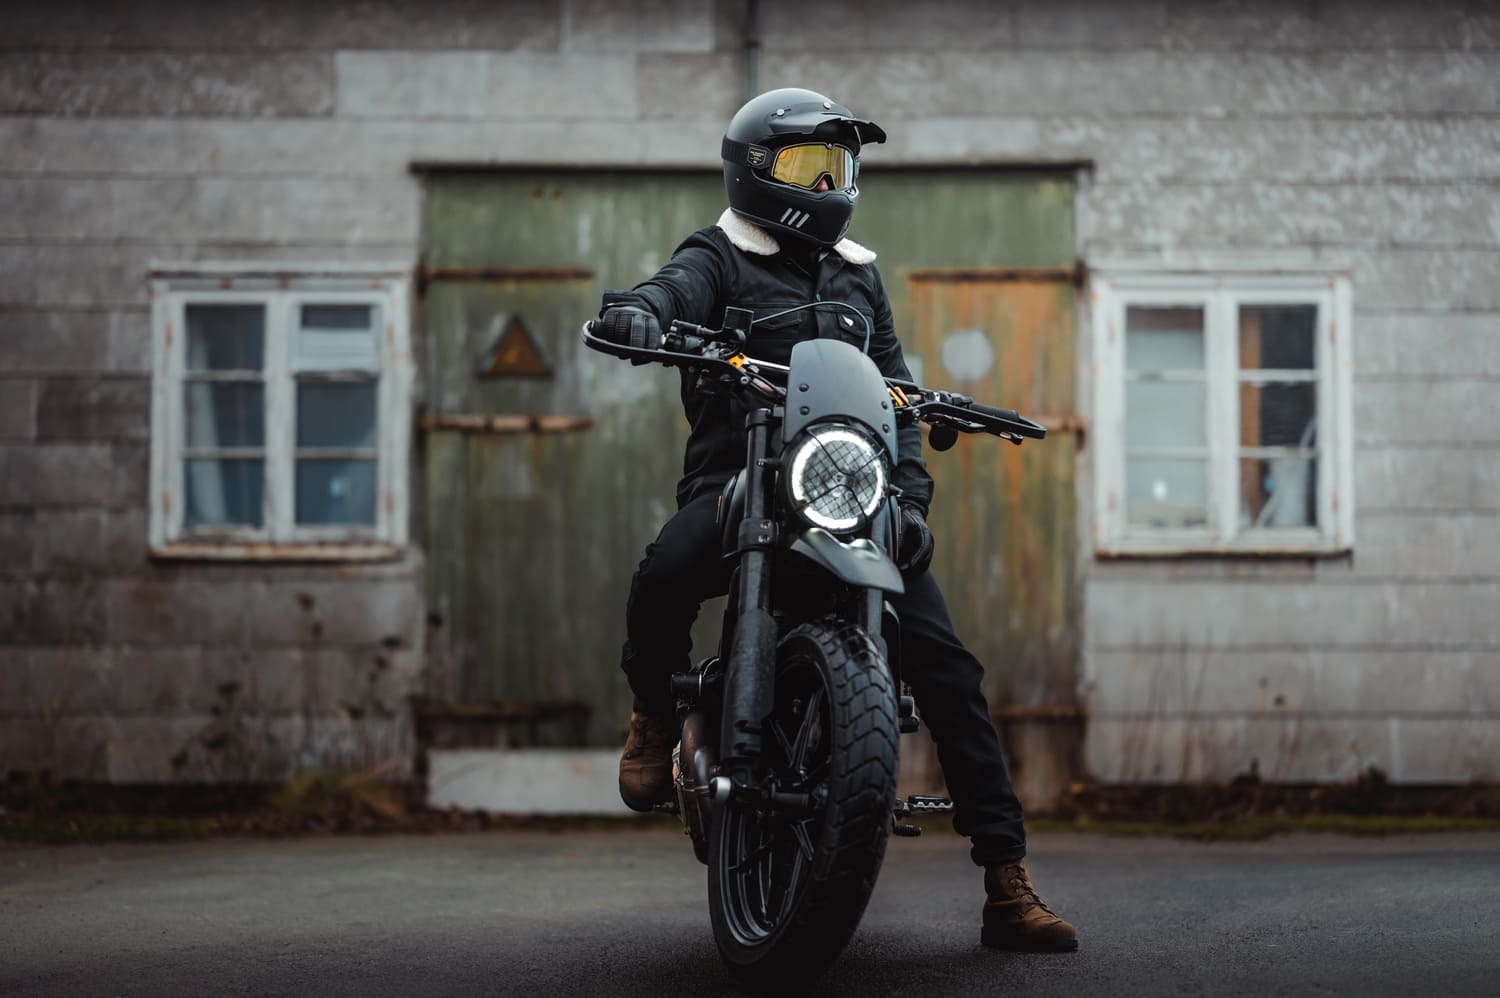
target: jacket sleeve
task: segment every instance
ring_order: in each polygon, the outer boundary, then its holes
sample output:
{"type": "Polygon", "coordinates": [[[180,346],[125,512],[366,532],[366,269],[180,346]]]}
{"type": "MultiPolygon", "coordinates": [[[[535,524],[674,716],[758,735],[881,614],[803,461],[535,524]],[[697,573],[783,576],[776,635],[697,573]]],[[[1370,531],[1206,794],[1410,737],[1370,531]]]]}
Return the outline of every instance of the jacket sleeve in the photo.
{"type": "MultiPolygon", "coordinates": [[[[922,457],[922,432],[919,424],[913,423],[901,428],[898,433],[898,462],[893,475],[894,484],[903,492],[901,502],[917,506],[926,517],[935,486],[922,457]]],[[[877,270],[870,264],[874,277],[874,329],[871,337],[870,354],[884,376],[912,380],[896,334],[890,304],[877,270]]]]}
{"type": "Polygon", "coordinates": [[[708,236],[708,230],[701,230],[688,237],[655,275],[628,292],[605,292],[603,309],[619,305],[631,305],[648,310],[656,316],[664,329],[674,320],[679,319],[703,325],[715,324],[719,318],[716,312],[722,288],[726,285],[726,271],[731,262],[721,246],[708,236]]]}

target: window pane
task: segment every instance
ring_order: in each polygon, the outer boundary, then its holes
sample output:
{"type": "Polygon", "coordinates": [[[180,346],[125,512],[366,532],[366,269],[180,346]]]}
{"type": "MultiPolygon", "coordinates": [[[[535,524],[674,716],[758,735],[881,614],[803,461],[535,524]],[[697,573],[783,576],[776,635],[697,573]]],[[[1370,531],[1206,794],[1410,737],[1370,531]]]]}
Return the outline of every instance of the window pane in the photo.
{"type": "Polygon", "coordinates": [[[185,319],[187,330],[187,369],[192,371],[207,370],[261,370],[264,362],[264,306],[251,304],[217,305],[205,304],[190,304],[185,307],[185,319]]]}
{"type": "Polygon", "coordinates": [[[1126,311],[1126,341],[1125,366],[1132,370],[1204,370],[1204,310],[1200,307],[1157,307],[1129,306],[1126,311]]]}
{"type": "Polygon", "coordinates": [[[302,381],[297,385],[297,446],[303,448],[370,448],[375,446],[376,424],[376,382],[334,382],[302,381]]]}
{"type": "Polygon", "coordinates": [[[1293,370],[1311,370],[1315,368],[1315,334],[1318,309],[1316,305],[1293,305],[1289,306],[1241,306],[1239,338],[1240,368],[1246,370],[1274,369],[1293,370]]]}
{"type": "Polygon", "coordinates": [[[1246,458],[1240,460],[1240,523],[1242,527],[1312,527],[1317,525],[1317,460],[1313,459],[1277,457],[1268,459],[1246,458]]]}
{"type": "Polygon", "coordinates": [[[263,516],[263,461],[258,459],[190,459],[184,462],[185,505],[184,510],[184,525],[188,527],[211,525],[236,525],[261,526],[263,516]]]}
{"type": "Polygon", "coordinates": [[[297,351],[299,366],[303,369],[371,369],[377,367],[376,306],[368,304],[309,304],[300,306],[297,351]]]}
{"type": "Polygon", "coordinates": [[[1240,390],[1241,445],[1245,447],[1315,447],[1317,402],[1315,382],[1280,382],[1263,384],[1241,383],[1240,390]]]}
{"type": "Polygon", "coordinates": [[[1146,381],[1126,383],[1126,445],[1130,447],[1206,446],[1206,389],[1203,383],[1146,381]]]}
{"type": "Polygon", "coordinates": [[[264,445],[264,387],[262,383],[240,382],[218,383],[190,382],[185,385],[186,442],[188,446],[209,448],[260,447],[264,445]]]}
{"type": "Polygon", "coordinates": [[[305,525],[334,524],[375,524],[375,485],[376,461],[367,460],[301,459],[296,462],[296,522],[305,525]]]}
{"type": "Polygon", "coordinates": [[[1127,460],[1126,480],[1127,517],[1130,525],[1157,528],[1203,527],[1208,523],[1208,463],[1206,459],[1132,459],[1127,460]]]}

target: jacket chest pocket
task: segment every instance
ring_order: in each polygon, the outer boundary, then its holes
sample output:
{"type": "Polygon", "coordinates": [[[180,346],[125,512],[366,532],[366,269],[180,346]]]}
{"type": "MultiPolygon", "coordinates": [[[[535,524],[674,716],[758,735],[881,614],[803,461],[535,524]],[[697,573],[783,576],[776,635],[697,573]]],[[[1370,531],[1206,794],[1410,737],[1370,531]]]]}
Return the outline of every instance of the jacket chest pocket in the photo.
{"type": "Polygon", "coordinates": [[[797,308],[803,303],[791,302],[758,302],[741,305],[754,313],[754,323],[750,331],[746,352],[756,358],[782,364],[788,364],[792,347],[798,342],[812,337],[811,310],[789,311],[797,308]]]}
{"type": "Polygon", "coordinates": [[[873,339],[874,317],[872,309],[851,303],[848,307],[828,306],[819,317],[819,335],[828,338],[837,338],[863,349],[868,341],[873,339]]]}

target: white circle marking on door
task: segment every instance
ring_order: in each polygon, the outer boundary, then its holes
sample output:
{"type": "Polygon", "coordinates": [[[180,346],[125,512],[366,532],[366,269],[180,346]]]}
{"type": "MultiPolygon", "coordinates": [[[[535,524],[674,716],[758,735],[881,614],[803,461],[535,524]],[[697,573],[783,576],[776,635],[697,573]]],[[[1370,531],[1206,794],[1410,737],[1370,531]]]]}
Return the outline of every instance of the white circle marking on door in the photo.
{"type": "Polygon", "coordinates": [[[950,333],[944,338],[940,350],[940,359],[945,369],[953,378],[963,381],[979,380],[993,368],[995,357],[995,350],[986,333],[978,328],[950,333]]]}

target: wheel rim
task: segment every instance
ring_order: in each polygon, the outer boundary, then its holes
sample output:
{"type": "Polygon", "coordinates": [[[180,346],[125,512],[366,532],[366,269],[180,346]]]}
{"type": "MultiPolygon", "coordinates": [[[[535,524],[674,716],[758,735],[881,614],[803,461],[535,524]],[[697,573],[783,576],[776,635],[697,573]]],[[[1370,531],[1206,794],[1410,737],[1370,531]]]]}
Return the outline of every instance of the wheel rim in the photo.
{"type": "Polygon", "coordinates": [[[726,807],[720,817],[723,838],[719,874],[727,926],[740,945],[753,946],[770,939],[789,919],[812,871],[815,847],[821,832],[824,797],[829,770],[829,697],[820,669],[804,657],[788,660],[777,675],[775,701],[762,741],[767,777],[777,791],[812,794],[818,803],[811,814],[803,816],[765,810],[752,805],[737,804],[726,807]]]}

